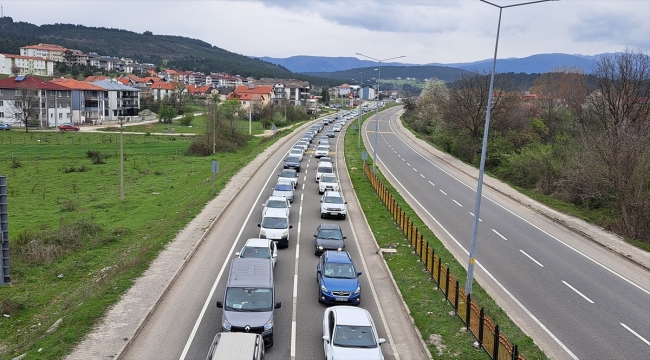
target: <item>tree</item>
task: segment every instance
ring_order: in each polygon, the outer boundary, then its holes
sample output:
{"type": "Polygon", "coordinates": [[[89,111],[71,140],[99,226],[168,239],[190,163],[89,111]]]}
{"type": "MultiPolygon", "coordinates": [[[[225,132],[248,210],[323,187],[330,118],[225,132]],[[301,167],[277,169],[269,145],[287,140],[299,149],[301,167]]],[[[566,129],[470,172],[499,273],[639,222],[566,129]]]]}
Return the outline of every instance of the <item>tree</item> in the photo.
{"type": "Polygon", "coordinates": [[[25,131],[27,132],[30,125],[38,124],[40,108],[39,91],[40,90],[23,86],[19,86],[15,91],[14,101],[9,101],[10,112],[16,121],[22,123],[25,127],[25,131]]]}
{"type": "Polygon", "coordinates": [[[574,158],[574,166],[566,177],[578,196],[586,200],[612,203],[618,211],[620,218],[619,223],[614,225],[615,229],[626,236],[650,243],[650,56],[640,51],[632,51],[627,49],[623,52],[604,56],[595,62],[596,88],[587,98],[586,104],[580,116],[582,149],[574,158]]]}
{"type": "Polygon", "coordinates": [[[162,121],[163,123],[170,124],[172,123],[173,119],[177,114],[176,110],[169,106],[164,106],[166,105],[162,106],[161,106],[158,113],[159,121],[162,121]]]}

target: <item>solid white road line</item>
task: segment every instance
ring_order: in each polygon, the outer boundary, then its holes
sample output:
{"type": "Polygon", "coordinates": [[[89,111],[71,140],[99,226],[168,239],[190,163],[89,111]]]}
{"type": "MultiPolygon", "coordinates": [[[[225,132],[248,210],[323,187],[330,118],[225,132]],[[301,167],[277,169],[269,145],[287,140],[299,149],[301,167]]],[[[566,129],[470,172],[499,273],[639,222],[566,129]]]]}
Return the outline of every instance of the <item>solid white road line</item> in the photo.
{"type": "Polygon", "coordinates": [[[623,323],[620,323],[624,328],[633,334],[645,343],[650,346],[650,341],[644,338],[639,334],[623,323]]]}
{"type": "Polygon", "coordinates": [[[526,256],[531,260],[541,267],[544,267],[541,263],[536,260],[531,256],[522,250],[520,248],[520,252],[526,256]]]}
{"type": "Polygon", "coordinates": [[[569,284],[565,281],[562,281],[565,285],[571,289],[582,297],[589,302],[593,304],[594,302],[590,299],[575,288],[569,284]]]}

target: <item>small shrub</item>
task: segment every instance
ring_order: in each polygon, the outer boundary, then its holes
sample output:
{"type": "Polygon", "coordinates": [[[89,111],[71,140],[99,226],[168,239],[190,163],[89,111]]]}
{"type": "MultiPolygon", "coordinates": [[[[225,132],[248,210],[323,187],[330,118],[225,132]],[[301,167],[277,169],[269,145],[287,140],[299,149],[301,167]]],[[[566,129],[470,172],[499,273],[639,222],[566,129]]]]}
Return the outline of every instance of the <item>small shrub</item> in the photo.
{"type": "Polygon", "coordinates": [[[86,154],[88,159],[89,157],[90,159],[100,157],[100,152],[96,150],[87,150],[86,154]]]}
{"type": "Polygon", "coordinates": [[[22,166],[21,162],[16,158],[14,158],[16,157],[12,158],[12,164],[9,166],[14,169],[22,166]]]}
{"type": "Polygon", "coordinates": [[[144,135],[147,136],[151,136],[151,132],[150,131],[146,131],[144,135]]]}
{"type": "Polygon", "coordinates": [[[64,200],[60,202],[60,211],[63,212],[72,212],[76,210],[77,206],[76,202],[72,200],[68,199],[64,199],[64,200]]]}
{"type": "Polygon", "coordinates": [[[63,170],[64,173],[68,173],[75,172],[76,170],[76,168],[72,166],[70,167],[64,167],[63,170]]]}
{"type": "Polygon", "coordinates": [[[87,167],[85,165],[81,165],[80,167],[75,170],[78,172],[85,172],[87,171],[87,167]]]}
{"type": "Polygon", "coordinates": [[[189,146],[186,152],[187,156],[188,155],[209,156],[212,155],[212,148],[208,145],[206,140],[205,139],[201,139],[194,142],[189,146]]]}
{"type": "Polygon", "coordinates": [[[164,175],[164,171],[160,170],[155,170],[154,173],[156,175],[164,175]]]}
{"type": "Polygon", "coordinates": [[[184,126],[191,126],[193,121],[194,121],[194,115],[191,113],[187,113],[183,115],[183,116],[179,121],[180,124],[184,126]]]}

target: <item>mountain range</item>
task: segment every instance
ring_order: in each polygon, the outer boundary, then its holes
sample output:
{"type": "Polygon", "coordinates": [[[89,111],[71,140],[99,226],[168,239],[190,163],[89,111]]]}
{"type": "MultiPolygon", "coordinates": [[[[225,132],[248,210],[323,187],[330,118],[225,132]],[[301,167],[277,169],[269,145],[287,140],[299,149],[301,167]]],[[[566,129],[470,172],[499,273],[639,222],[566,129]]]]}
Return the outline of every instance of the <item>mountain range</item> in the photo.
{"type": "MultiPolygon", "coordinates": [[[[539,54],[521,58],[498,59],[496,71],[502,73],[525,73],[529,74],[550,72],[555,68],[563,66],[581,68],[589,75],[593,60],[604,54],[589,56],[554,53],[552,54],[539,54]]],[[[300,55],[283,58],[260,57],[260,60],[282,66],[293,72],[313,75],[320,73],[340,72],[350,69],[373,67],[378,66],[377,62],[350,57],[336,57],[304,56],[300,55]]],[[[426,66],[447,67],[471,71],[490,71],[493,63],[493,58],[479,61],[464,63],[432,63],[419,65],[396,62],[382,63],[382,67],[387,66],[401,66],[405,67],[426,66]]]]}

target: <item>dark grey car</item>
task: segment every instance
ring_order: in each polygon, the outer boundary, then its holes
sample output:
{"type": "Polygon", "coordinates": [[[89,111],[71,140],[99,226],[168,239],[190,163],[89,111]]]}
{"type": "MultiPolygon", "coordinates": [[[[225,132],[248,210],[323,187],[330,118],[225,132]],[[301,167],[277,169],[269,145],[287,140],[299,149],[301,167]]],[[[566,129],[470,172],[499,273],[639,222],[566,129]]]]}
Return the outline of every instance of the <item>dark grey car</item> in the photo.
{"type": "Polygon", "coordinates": [[[320,255],[327,250],[345,250],[345,245],[344,240],[346,238],[343,234],[340,226],[335,224],[322,224],[317,227],[316,232],[314,235],[315,239],[315,254],[320,255]]]}

